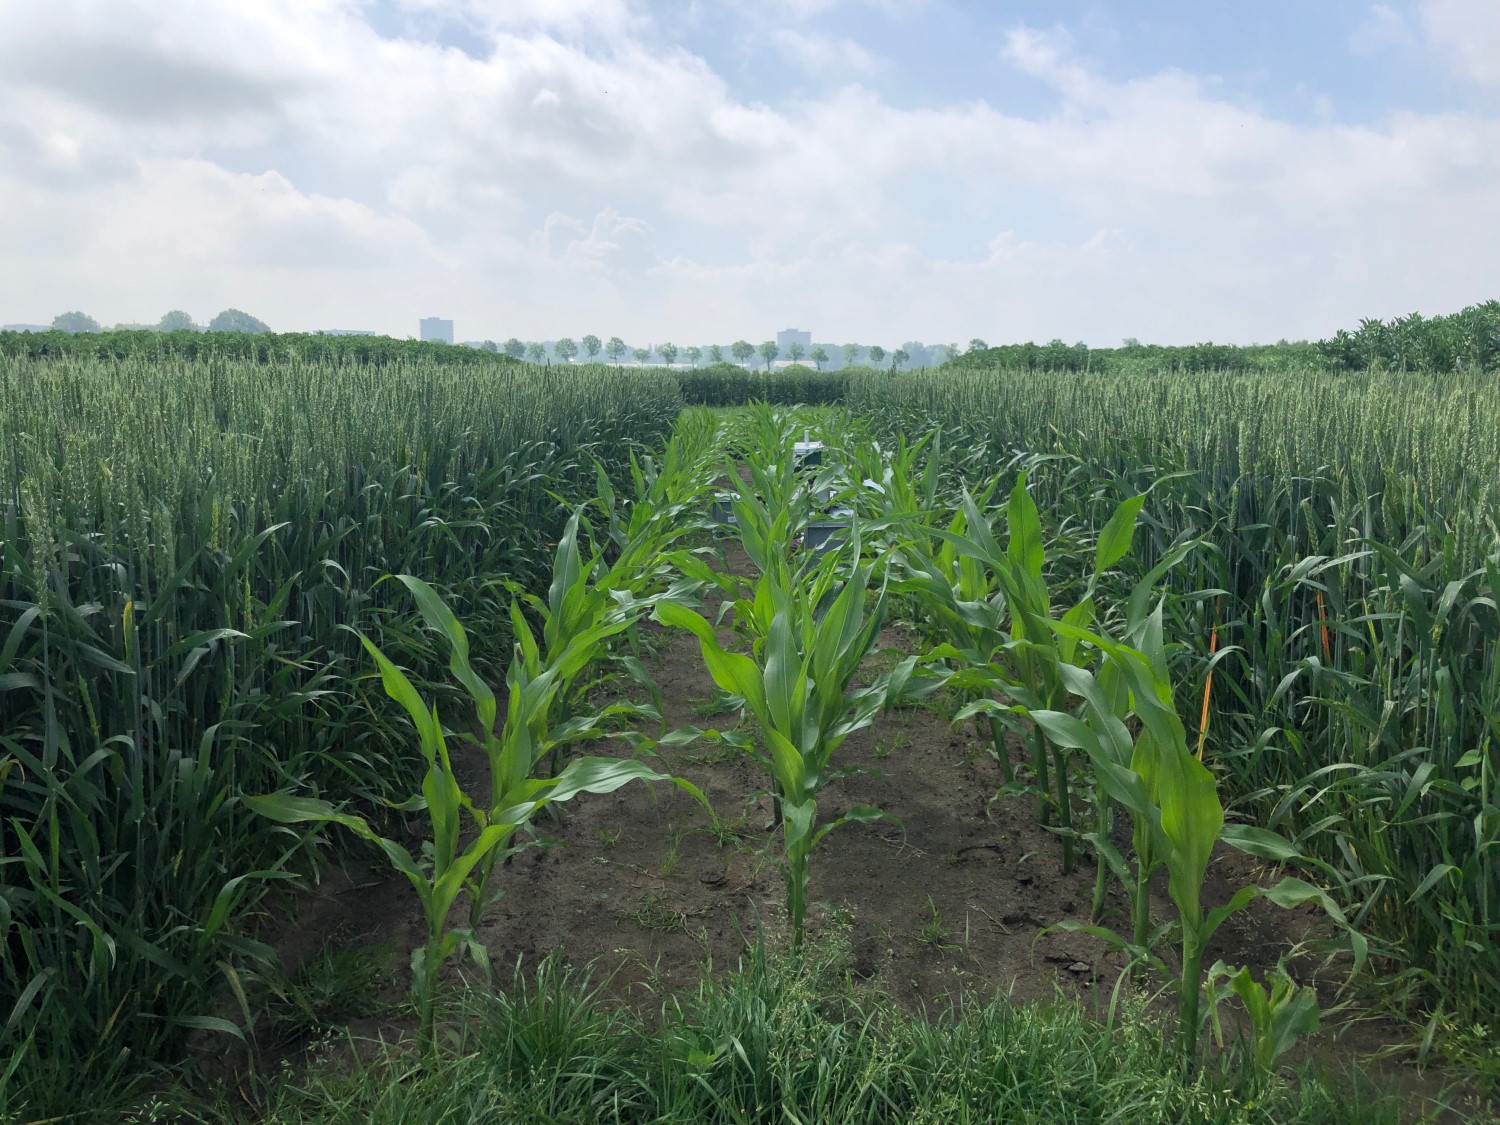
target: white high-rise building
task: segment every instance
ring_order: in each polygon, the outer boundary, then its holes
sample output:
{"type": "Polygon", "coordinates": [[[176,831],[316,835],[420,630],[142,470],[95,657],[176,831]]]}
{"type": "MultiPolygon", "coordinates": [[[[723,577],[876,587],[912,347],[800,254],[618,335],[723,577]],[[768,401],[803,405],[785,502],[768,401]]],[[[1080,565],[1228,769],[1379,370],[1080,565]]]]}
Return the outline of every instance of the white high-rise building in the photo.
{"type": "Polygon", "coordinates": [[[424,341],[438,341],[450,344],[454,344],[454,325],[452,320],[435,317],[429,317],[420,319],[420,339],[424,341]]]}

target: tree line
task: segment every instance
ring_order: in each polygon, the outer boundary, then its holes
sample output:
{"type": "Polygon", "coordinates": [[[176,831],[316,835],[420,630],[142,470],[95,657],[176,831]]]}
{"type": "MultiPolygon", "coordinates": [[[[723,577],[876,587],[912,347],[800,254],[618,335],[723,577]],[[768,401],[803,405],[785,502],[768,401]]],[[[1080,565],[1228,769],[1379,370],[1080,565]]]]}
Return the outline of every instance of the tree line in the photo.
{"type": "MultiPolygon", "coordinates": [[[[256,334],[269,333],[270,329],[266,323],[239,309],[229,308],[219,313],[205,325],[199,325],[188,312],[178,309],[170,310],[154,325],[132,324],[117,324],[114,331],[136,330],[165,332],[186,331],[206,331],[256,334]]],[[[80,311],[69,311],[56,316],[50,325],[53,330],[71,334],[98,333],[105,331],[96,319],[80,311]]]]}
{"type": "Polygon", "coordinates": [[[1070,345],[1057,338],[1045,344],[1029,343],[990,347],[977,338],[963,355],[949,362],[962,366],[998,367],[1039,371],[1200,373],[1205,371],[1272,372],[1296,369],[1340,371],[1394,370],[1442,373],[1500,370],[1500,301],[1488,301],[1449,315],[1426,318],[1416,313],[1386,321],[1365,318],[1354,331],[1341,330],[1328,339],[1316,341],[1282,341],[1267,345],[1234,345],[1207,343],[1178,346],[1149,345],[1127,338],[1119,348],[1091,348],[1082,343],[1070,345]]]}
{"type": "Polygon", "coordinates": [[[819,343],[809,347],[793,341],[784,352],[776,341],[768,340],[756,345],[742,339],[729,344],[679,346],[671,342],[641,346],[628,345],[619,335],[605,339],[590,333],[579,338],[563,337],[549,343],[511,338],[501,343],[489,340],[469,345],[493,352],[539,363],[551,360],[569,363],[581,358],[585,363],[601,360],[619,366],[628,359],[638,365],[657,364],[669,366],[732,363],[745,366],[761,363],[767,370],[781,358],[822,370],[840,360],[838,366],[853,366],[862,363],[880,367],[889,361],[898,367],[936,365],[960,354],[957,345],[929,346],[914,340],[889,351],[881,345],[846,344],[833,348],[819,343]]]}
{"type": "MultiPolygon", "coordinates": [[[[1207,371],[1271,372],[1288,369],[1463,371],[1500,371],[1500,301],[1489,301],[1450,315],[1426,318],[1417,313],[1387,321],[1367,319],[1322,341],[1282,341],[1267,345],[1196,344],[1179,346],[1151,345],[1130,338],[1114,349],[1056,340],[991,346],[976,336],[962,351],[957,343],[932,346],[913,340],[889,351],[881,345],[788,345],[783,358],[819,370],[860,365],[896,368],[953,364],[1044,371],[1189,373],[1207,371]]],[[[380,362],[418,350],[448,349],[447,363],[473,362],[486,353],[534,363],[574,361],[697,366],[729,363],[770,369],[784,354],[775,340],[679,347],[671,342],[633,347],[618,336],[581,335],[548,342],[519,340],[469,342],[466,348],[385,337],[272,332],[264,322],[238,309],[226,309],[202,327],[180,309],[166,313],[155,326],[119,326],[107,332],[83,312],[67,312],[54,319],[51,333],[0,333],[0,354],[124,356],[133,355],[220,356],[261,360],[331,358],[361,363],[380,362]]]]}

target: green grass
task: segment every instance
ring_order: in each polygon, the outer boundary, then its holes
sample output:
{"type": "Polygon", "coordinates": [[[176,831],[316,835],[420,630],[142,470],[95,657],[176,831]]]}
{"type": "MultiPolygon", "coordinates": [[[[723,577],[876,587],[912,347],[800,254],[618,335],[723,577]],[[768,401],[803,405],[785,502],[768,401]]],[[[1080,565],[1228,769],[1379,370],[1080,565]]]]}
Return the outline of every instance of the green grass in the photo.
{"type": "Polygon", "coordinates": [[[285,358],[0,358],[0,925],[0,1056],[19,1060],[0,1090],[0,1120],[26,1102],[38,1117],[125,1093],[194,1032],[229,1029],[212,1005],[232,991],[234,966],[265,967],[270,956],[237,925],[271,879],[318,862],[302,850],[307,838],[251,816],[241,797],[283,788],[374,809],[415,789],[421,765],[393,724],[353,627],[424,679],[442,666],[430,638],[414,628],[392,572],[424,574],[476,629],[476,662],[490,671],[509,656],[511,630],[500,582],[544,591],[565,508],[599,493],[598,460],[618,484],[629,479],[629,454],[658,449],[682,401],[670,376],[642,371],[626,381],[600,367],[550,373],[506,361],[441,364],[416,347],[391,353],[382,366],[285,358]]]}
{"type": "MultiPolygon", "coordinates": [[[[272,1093],[262,1120],[268,1125],[437,1125],[441,1123],[745,1123],[1052,1123],[1368,1125],[1411,1119],[1363,1079],[1335,1079],[1310,1068],[1260,1084],[1241,1077],[1233,1053],[1189,1076],[1151,1016],[1133,1005],[1110,1031],[1072,1001],[1020,1006],[1003,999],[970,999],[930,1018],[916,1016],[849,980],[842,947],[824,945],[798,961],[756,954],[734,971],[708,974],[686,995],[655,994],[636,1011],[610,1004],[587,975],[547,961],[534,974],[517,971],[504,991],[462,995],[441,1057],[421,1065],[403,1047],[388,1048],[363,1064],[334,1059],[272,1093]]],[[[197,1120],[225,1120],[205,1110],[197,1120]]]]}

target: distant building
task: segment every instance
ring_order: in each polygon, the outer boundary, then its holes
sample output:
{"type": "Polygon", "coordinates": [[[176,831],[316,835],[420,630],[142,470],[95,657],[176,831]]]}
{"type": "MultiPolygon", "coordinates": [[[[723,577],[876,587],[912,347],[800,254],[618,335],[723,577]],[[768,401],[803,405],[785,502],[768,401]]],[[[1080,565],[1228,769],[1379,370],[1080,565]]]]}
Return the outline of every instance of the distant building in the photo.
{"type": "Polygon", "coordinates": [[[51,325],[21,324],[17,323],[0,325],[0,331],[17,332],[46,332],[51,331],[51,325]]]}
{"type": "Polygon", "coordinates": [[[812,346],[811,331],[802,331],[794,328],[790,328],[777,333],[776,342],[782,355],[786,354],[791,345],[795,343],[800,344],[806,350],[810,350],[812,346]]]}
{"type": "Polygon", "coordinates": [[[329,336],[373,336],[377,334],[372,330],[328,329],[318,330],[317,334],[329,336]]]}
{"type": "Polygon", "coordinates": [[[424,341],[435,341],[454,344],[454,324],[452,320],[434,317],[420,319],[420,339],[424,341]]]}

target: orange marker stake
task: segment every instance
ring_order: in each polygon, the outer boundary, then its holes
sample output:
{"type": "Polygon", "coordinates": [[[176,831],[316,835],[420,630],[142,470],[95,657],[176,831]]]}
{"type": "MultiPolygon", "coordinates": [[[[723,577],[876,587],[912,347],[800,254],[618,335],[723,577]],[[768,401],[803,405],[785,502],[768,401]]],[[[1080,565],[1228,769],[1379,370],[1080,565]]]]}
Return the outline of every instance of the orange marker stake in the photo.
{"type": "MultiPolygon", "coordinates": [[[[1200,733],[1198,743],[1198,758],[1200,762],[1204,760],[1205,741],[1209,718],[1209,709],[1213,676],[1213,671],[1211,667],[1206,677],[1200,721],[1200,733]]],[[[1210,653],[1211,657],[1216,653],[1217,645],[1217,630],[1218,604],[1216,603],[1215,621],[1211,634],[1210,653]]]]}

